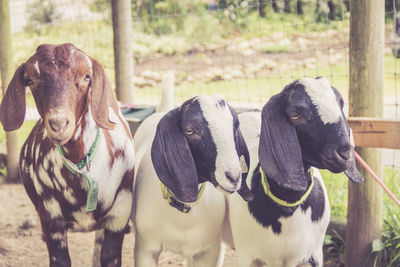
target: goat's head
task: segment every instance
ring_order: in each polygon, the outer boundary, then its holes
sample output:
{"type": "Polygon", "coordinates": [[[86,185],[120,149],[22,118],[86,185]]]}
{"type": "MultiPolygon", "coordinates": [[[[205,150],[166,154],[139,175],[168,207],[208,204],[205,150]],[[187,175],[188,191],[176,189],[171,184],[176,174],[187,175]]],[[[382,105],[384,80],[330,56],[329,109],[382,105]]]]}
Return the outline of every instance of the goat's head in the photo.
{"type": "Polygon", "coordinates": [[[337,89],[331,87],[327,79],[322,77],[314,79],[304,78],[287,85],[281,93],[272,97],[265,105],[262,112],[262,124],[259,151],[259,157],[261,165],[268,176],[282,186],[292,190],[305,190],[307,186],[305,171],[311,166],[323,169],[327,169],[335,173],[344,172],[352,182],[360,182],[364,179],[355,166],[354,143],[351,131],[343,112],[343,100],[337,89]]]}
{"type": "Polygon", "coordinates": [[[17,129],[22,125],[25,114],[25,87],[29,86],[34,97],[39,114],[43,120],[47,135],[53,142],[63,145],[73,136],[76,125],[90,102],[91,111],[96,122],[100,127],[110,129],[115,126],[109,120],[109,108],[113,108],[116,113],[118,107],[110,85],[101,64],[71,44],[53,45],[45,44],[38,47],[35,54],[18,67],[10,83],[0,106],[0,120],[5,130],[9,131],[17,129]]]}
{"type": "Polygon", "coordinates": [[[180,201],[189,202],[194,202],[197,198],[199,183],[209,181],[222,191],[231,193],[237,190],[242,197],[247,200],[251,199],[252,195],[245,183],[247,171],[242,171],[244,165],[249,165],[249,155],[246,144],[239,128],[239,122],[235,112],[221,96],[200,96],[188,100],[179,107],[167,113],[160,121],[157,128],[151,151],[152,161],[159,178],[175,195],[180,201]]]}

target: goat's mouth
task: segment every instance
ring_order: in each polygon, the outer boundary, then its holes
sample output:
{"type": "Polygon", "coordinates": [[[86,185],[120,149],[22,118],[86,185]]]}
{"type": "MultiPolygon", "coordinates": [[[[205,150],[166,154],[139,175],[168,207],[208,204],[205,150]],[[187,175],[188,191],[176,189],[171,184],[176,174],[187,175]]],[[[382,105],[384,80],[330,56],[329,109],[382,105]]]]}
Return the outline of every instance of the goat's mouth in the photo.
{"type": "Polygon", "coordinates": [[[59,133],[55,133],[46,129],[47,136],[54,144],[61,145],[61,146],[66,144],[72,137],[74,132],[72,128],[72,131],[67,131],[59,133]]]}
{"type": "Polygon", "coordinates": [[[241,179],[238,180],[234,182],[231,179],[227,178],[226,179],[226,180],[222,182],[214,181],[213,183],[216,188],[222,192],[226,194],[231,194],[235,192],[240,189],[241,181],[241,179]]]}
{"type": "Polygon", "coordinates": [[[217,184],[216,187],[218,190],[226,194],[231,194],[235,192],[237,190],[233,190],[233,191],[222,186],[223,185],[217,184]]]}
{"type": "Polygon", "coordinates": [[[71,138],[70,137],[66,138],[52,137],[49,136],[49,138],[54,144],[61,145],[61,146],[66,144],[71,138]]]}
{"type": "Polygon", "coordinates": [[[344,171],[348,169],[349,168],[351,163],[349,159],[345,159],[340,157],[330,158],[323,155],[321,155],[321,160],[324,167],[325,168],[334,173],[339,173],[344,171]]]}

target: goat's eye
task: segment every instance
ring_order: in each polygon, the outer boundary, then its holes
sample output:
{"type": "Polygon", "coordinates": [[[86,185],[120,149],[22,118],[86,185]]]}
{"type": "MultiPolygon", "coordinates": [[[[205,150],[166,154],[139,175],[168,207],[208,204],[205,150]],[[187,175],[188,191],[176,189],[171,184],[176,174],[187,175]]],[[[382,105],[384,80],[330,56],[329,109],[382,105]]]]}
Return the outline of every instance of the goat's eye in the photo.
{"type": "Polygon", "coordinates": [[[86,80],[84,81],[89,81],[91,79],[91,75],[89,74],[87,74],[84,79],[86,80]]]}
{"type": "Polygon", "coordinates": [[[300,119],[300,115],[297,113],[290,113],[289,115],[292,120],[296,120],[300,119]]]}
{"type": "Polygon", "coordinates": [[[185,135],[190,135],[194,134],[194,133],[193,129],[189,128],[190,129],[187,129],[184,131],[185,135]]]}
{"type": "Polygon", "coordinates": [[[27,78],[25,82],[26,85],[29,86],[33,84],[33,81],[29,78],[27,78]]]}

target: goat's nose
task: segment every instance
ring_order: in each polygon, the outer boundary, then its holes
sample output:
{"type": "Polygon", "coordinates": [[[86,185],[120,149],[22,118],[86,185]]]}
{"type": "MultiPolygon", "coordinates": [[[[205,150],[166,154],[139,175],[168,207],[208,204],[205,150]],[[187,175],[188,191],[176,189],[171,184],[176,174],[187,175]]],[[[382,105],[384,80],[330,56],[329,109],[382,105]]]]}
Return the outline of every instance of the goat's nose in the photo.
{"type": "Polygon", "coordinates": [[[345,160],[349,160],[351,157],[351,153],[352,149],[351,145],[347,144],[349,145],[343,145],[337,148],[337,152],[340,157],[345,160]]]}
{"type": "Polygon", "coordinates": [[[227,178],[232,184],[236,185],[238,182],[240,178],[240,173],[234,174],[232,172],[228,171],[226,171],[225,174],[227,178]]]}
{"type": "Polygon", "coordinates": [[[68,118],[63,116],[54,116],[56,117],[52,117],[48,120],[51,130],[58,133],[59,132],[60,132],[66,128],[68,126],[69,122],[68,118]]]}

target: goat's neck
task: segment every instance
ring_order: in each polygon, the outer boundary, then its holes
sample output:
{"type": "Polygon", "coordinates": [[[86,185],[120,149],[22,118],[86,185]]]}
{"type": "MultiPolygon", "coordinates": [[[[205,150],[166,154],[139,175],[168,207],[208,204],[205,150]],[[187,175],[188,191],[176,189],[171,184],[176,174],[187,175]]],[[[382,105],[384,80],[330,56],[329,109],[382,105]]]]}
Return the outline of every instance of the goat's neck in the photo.
{"type": "Polygon", "coordinates": [[[66,157],[73,162],[76,163],[82,160],[86,155],[90,149],[93,145],[95,141],[98,129],[98,127],[95,122],[92,115],[90,105],[87,105],[83,114],[79,119],[73,136],[63,147],[66,157]]]}
{"type": "MultiPolygon", "coordinates": [[[[305,174],[306,179],[307,177],[307,187],[306,189],[297,191],[288,189],[281,186],[277,184],[274,180],[270,178],[266,175],[266,178],[269,185],[272,193],[279,198],[286,201],[290,203],[293,203],[299,200],[306,192],[311,183],[311,176],[309,172],[310,168],[309,166],[304,166],[305,174]]],[[[261,183],[261,179],[262,179],[261,175],[257,175],[252,177],[260,180],[259,183],[261,183]]],[[[260,169],[259,168],[258,166],[256,170],[260,169]]],[[[252,190],[253,192],[254,194],[254,190],[252,190]]],[[[264,193],[265,197],[268,197],[265,195],[264,193]]],[[[257,165],[260,166],[260,164],[257,165]]]]}

